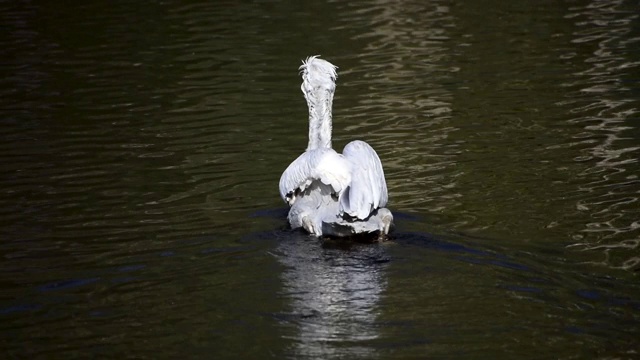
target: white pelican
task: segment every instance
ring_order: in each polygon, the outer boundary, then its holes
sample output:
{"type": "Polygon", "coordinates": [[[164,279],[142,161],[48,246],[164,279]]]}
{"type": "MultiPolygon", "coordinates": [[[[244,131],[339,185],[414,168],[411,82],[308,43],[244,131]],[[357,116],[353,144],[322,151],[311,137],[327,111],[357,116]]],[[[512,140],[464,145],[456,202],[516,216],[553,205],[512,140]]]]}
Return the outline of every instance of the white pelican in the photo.
{"type": "Polygon", "coordinates": [[[394,219],[391,212],[385,208],[388,198],[387,187],[381,162],[375,150],[365,142],[357,140],[346,145],[341,155],[331,147],[332,127],[332,103],[336,85],[336,66],[316,56],[311,56],[306,59],[300,67],[303,81],[301,88],[309,109],[309,141],[306,151],[290,164],[281,176],[279,187],[281,198],[290,205],[288,220],[293,229],[301,227],[311,234],[316,235],[347,236],[364,233],[377,233],[381,236],[387,235],[394,219]]]}

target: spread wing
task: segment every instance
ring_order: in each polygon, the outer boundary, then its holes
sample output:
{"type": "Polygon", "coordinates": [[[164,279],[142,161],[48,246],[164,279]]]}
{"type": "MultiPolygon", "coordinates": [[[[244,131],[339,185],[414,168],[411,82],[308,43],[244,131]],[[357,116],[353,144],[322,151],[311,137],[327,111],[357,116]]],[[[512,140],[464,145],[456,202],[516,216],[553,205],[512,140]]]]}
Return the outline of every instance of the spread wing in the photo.
{"type": "Polygon", "coordinates": [[[313,181],[320,181],[325,184],[330,185],[339,198],[352,181],[351,172],[351,166],[350,162],[330,148],[321,148],[307,151],[294,160],[282,174],[279,185],[280,194],[283,200],[291,205],[295,202],[296,191],[304,191],[313,181]]]}
{"type": "Polygon", "coordinates": [[[343,151],[343,155],[351,164],[352,169],[351,176],[351,183],[340,199],[340,208],[341,212],[346,213],[353,217],[364,220],[376,209],[383,207],[387,204],[388,196],[387,187],[381,162],[377,154],[373,148],[365,142],[357,140],[346,145],[343,151]]]}

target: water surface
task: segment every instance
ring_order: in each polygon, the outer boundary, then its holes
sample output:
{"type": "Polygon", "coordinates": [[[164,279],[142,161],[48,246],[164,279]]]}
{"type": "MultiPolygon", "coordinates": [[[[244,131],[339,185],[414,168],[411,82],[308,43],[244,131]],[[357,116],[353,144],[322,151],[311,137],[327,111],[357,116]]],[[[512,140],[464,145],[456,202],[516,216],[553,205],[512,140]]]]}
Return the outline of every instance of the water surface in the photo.
{"type": "Polygon", "coordinates": [[[633,1],[491,2],[460,4],[450,1],[369,1],[356,3],[339,1],[309,4],[290,1],[249,3],[105,2],[68,6],[22,1],[1,3],[3,75],[0,81],[0,192],[1,350],[9,358],[176,358],[355,358],[378,359],[441,358],[634,358],[640,333],[640,162],[640,7],[633,1]],[[296,69],[305,56],[319,54],[340,67],[334,107],[334,147],[339,148],[359,137],[377,149],[385,168],[396,225],[391,241],[379,244],[319,240],[286,228],[286,209],[276,192],[280,173],[306,146],[306,110],[296,69]]]}

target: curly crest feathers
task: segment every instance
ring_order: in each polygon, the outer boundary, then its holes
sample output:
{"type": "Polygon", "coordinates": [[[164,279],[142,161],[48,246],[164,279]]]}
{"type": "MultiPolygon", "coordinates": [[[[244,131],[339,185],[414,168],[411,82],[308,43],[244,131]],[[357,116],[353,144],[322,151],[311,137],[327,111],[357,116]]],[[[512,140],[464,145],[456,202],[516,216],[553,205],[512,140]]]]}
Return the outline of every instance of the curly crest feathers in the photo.
{"type": "Polygon", "coordinates": [[[335,82],[337,78],[336,66],[325,60],[319,58],[319,55],[317,55],[308,57],[299,68],[302,74],[303,81],[312,89],[323,88],[331,91],[335,90],[335,82]]]}

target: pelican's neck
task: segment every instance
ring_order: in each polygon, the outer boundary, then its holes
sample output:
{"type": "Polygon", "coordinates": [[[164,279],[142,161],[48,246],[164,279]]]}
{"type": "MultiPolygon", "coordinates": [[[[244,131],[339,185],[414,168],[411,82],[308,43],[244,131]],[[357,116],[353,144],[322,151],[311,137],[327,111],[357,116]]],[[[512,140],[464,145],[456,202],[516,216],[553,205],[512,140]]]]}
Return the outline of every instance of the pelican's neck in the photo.
{"type": "Polygon", "coordinates": [[[309,140],[307,150],[311,150],[315,149],[319,147],[319,134],[318,136],[319,130],[319,118],[315,114],[315,106],[309,99],[309,98],[305,92],[305,97],[307,101],[309,112],[309,140]]]}
{"type": "Polygon", "coordinates": [[[336,67],[325,60],[317,58],[319,56],[311,56],[304,61],[301,67],[303,82],[301,88],[308,105],[309,111],[309,141],[307,150],[311,150],[319,148],[331,148],[332,118],[332,103],[336,85],[335,83],[337,78],[336,67]]]}
{"type": "Polygon", "coordinates": [[[333,90],[321,89],[314,89],[310,92],[304,92],[306,97],[309,110],[309,141],[307,150],[319,148],[332,148],[332,143],[331,139],[332,135],[332,110],[333,90]]]}

